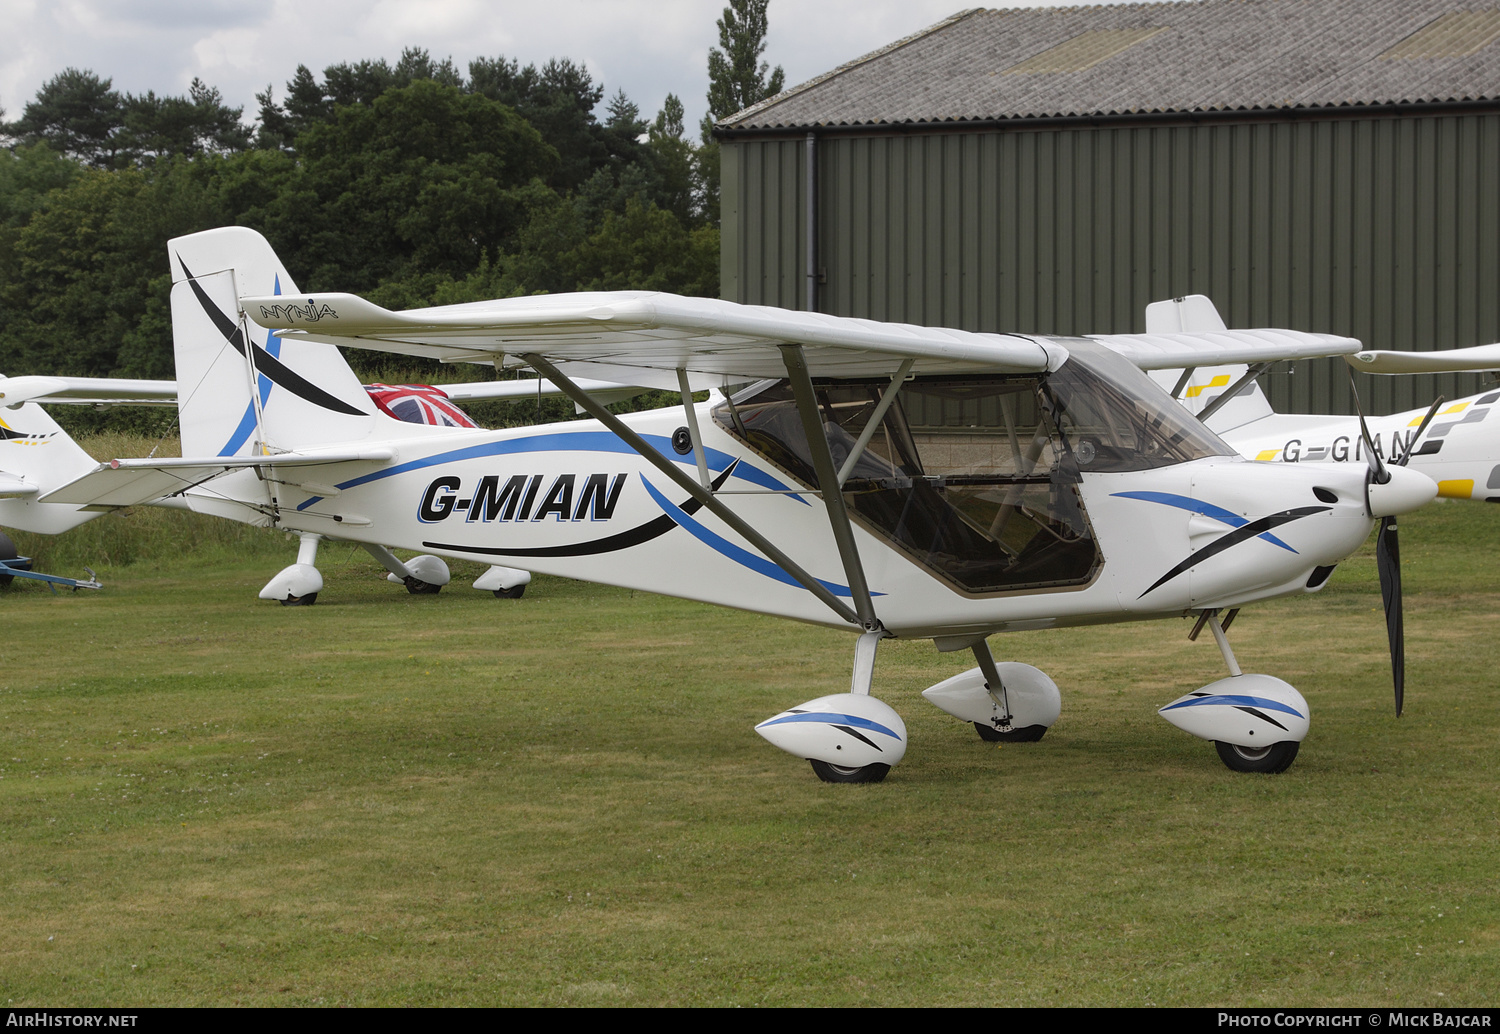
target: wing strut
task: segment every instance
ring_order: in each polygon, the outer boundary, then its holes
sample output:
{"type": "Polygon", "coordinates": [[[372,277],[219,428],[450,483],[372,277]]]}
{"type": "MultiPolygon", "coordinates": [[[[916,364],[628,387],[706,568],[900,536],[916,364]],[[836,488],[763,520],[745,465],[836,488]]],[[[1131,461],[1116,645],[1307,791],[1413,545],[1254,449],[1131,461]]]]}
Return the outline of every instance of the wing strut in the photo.
{"type": "MultiPolygon", "coordinates": [[[[798,345],[781,345],[780,348],[806,435],[817,480],[829,517],[832,530],[861,625],[868,631],[877,631],[882,627],[875,613],[840,487],[840,480],[834,466],[831,451],[802,348],[798,345]]],[[[893,399],[897,382],[888,393],[893,399]]]]}
{"type": "MultiPolygon", "coordinates": [[[[536,353],[520,353],[516,356],[550,380],[581,408],[609,429],[641,456],[779,566],[843,619],[855,625],[862,624],[861,618],[827,588],[726,506],[710,491],[678,469],[675,463],[659,453],[622,422],[549,362],[536,353]]],[[[859,587],[851,587],[857,603],[861,591],[865,592],[865,606],[870,606],[862,578],[859,587]]]]}
{"type": "Polygon", "coordinates": [[[881,397],[874,411],[868,420],[864,430],[856,442],[838,473],[838,486],[842,487],[877,430],[881,427],[885,416],[915,362],[915,358],[908,358],[901,365],[881,397]]]}
{"type": "Polygon", "coordinates": [[[1233,383],[1222,393],[1208,404],[1202,411],[1197,414],[1197,419],[1204,423],[1230,400],[1239,394],[1240,390],[1271,366],[1272,362],[1263,362],[1250,365],[1246,373],[1233,383]]]}

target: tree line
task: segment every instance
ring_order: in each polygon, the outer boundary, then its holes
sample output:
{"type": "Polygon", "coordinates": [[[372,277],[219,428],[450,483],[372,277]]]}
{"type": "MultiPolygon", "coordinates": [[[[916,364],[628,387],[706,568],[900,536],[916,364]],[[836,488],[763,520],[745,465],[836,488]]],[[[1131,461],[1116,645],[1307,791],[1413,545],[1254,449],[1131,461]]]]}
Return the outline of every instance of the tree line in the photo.
{"type": "MultiPolygon", "coordinates": [[[[264,233],[305,291],[350,291],[393,309],[565,291],[644,289],[713,297],[718,292],[718,158],[712,123],[781,89],[783,75],[759,60],[764,47],[767,0],[732,0],[718,23],[721,47],[710,52],[710,110],[694,140],[674,94],[649,118],[620,90],[610,97],[584,66],[564,58],[528,66],[504,57],[477,59],[465,69],[410,47],[393,63],[380,59],[330,65],[320,75],[301,65],[279,93],[267,86],[252,125],[213,88],[196,79],[184,97],[120,94],[106,77],[70,67],[47,82],[16,119],[0,128],[0,372],[172,378],[167,239],[219,225],[247,225],[264,233]]],[[[378,371],[368,353],[349,353],[358,370],[378,371]]]]}

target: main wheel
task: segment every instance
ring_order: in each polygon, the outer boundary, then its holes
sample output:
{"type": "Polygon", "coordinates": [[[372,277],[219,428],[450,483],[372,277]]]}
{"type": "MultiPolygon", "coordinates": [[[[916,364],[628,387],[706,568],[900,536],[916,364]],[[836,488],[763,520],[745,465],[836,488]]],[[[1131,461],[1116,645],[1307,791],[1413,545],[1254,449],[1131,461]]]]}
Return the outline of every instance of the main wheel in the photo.
{"type": "Polygon", "coordinates": [[[414,595],[423,594],[438,594],[443,586],[425,582],[413,576],[404,579],[404,583],[409,593],[414,595]]]}
{"type": "Polygon", "coordinates": [[[522,597],[525,591],[526,585],[524,583],[507,589],[494,589],[493,593],[496,598],[505,599],[518,599],[522,597]]]}
{"type": "Polygon", "coordinates": [[[288,596],[287,598],[279,601],[282,606],[311,606],[317,601],[318,592],[312,592],[299,597],[288,596]]]}
{"type": "Polygon", "coordinates": [[[1291,764],[1299,752],[1300,743],[1296,741],[1283,741],[1263,747],[1245,747],[1221,741],[1214,741],[1218,754],[1226,766],[1234,771],[1240,772],[1274,774],[1284,772],[1291,764]]]}
{"type": "MultiPolygon", "coordinates": [[[[0,559],[13,560],[19,556],[18,550],[8,535],[0,531],[0,559]]],[[[7,587],[15,580],[13,574],[0,575],[0,587],[7,587]]]]}
{"type": "Polygon", "coordinates": [[[1043,725],[1036,725],[1020,728],[1013,728],[1009,731],[1001,731],[985,723],[975,722],[973,724],[980,738],[986,742],[1001,743],[1035,742],[1042,739],[1048,727],[1043,725]]]}
{"type": "Polygon", "coordinates": [[[813,770],[822,781],[830,783],[872,783],[882,781],[892,766],[886,764],[876,763],[861,767],[847,767],[832,764],[809,758],[813,770]]]}

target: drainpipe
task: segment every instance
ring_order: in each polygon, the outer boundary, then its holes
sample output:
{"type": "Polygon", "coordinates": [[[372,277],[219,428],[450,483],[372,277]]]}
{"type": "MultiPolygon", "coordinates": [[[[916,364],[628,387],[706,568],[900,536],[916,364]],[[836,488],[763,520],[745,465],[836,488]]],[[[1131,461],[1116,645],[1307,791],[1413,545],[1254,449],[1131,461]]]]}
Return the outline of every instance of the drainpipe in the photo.
{"type": "Polygon", "coordinates": [[[805,182],[806,216],[805,236],[806,302],[805,307],[807,311],[817,311],[817,219],[816,190],[816,135],[810,131],[805,138],[805,182]]]}

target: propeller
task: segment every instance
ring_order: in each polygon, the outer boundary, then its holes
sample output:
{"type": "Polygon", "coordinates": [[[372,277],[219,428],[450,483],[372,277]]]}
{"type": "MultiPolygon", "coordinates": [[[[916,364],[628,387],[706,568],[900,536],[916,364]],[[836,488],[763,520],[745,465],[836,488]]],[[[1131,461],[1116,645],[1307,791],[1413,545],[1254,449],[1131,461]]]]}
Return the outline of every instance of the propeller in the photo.
{"type": "MultiPolygon", "coordinates": [[[[1381,516],[1376,543],[1376,558],[1386,622],[1392,669],[1396,716],[1401,717],[1404,703],[1404,629],[1398,527],[1395,515],[1381,516]]],[[[1374,447],[1351,370],[1349,376],[1367,460],[1370,468],[1367,478],[1367,501],[1370,485],[1385,485],[1391,481],[1391,473],[1374,447]]],[[[1404,450],[1398,453],[1398,446],[1393,444],[1393,455],[1389,463],[1394,466],[1405,466],[1413,453],[1417,442],[1430,423],[1444,399],[1440,396],[1432,405],[1404,450]]]]}

